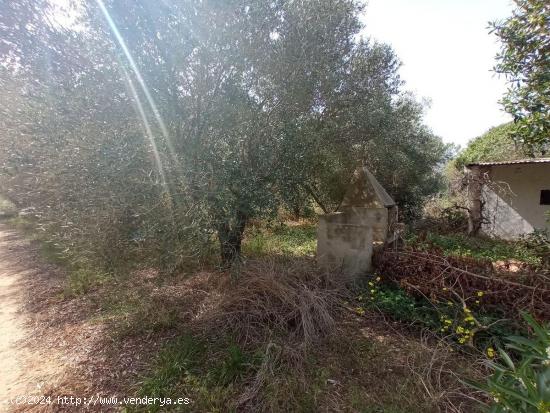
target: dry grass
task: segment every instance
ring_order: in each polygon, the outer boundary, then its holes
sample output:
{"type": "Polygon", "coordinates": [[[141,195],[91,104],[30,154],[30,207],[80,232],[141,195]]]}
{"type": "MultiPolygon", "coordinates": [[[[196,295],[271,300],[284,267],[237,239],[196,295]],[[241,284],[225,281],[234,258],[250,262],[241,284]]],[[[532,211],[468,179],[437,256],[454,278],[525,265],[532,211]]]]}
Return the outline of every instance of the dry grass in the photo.
{"type": "Polygon", "coordinates": [[[152,270],[135,271],[126,279],[103,285],[78,297],[63,297],[62,275],[49,281],[40,277],[42,291],[28,310],[48,319],[35,344],[45,348],[56,347],[74,362],[64,380],[50,390],[49,394],[117,394],[121,396],[163,394],[173,396],[190,394],[194,402],[191,411],[296,412],[473,412],[471,396],[457,378],[469,375],[473,362],[428,338],[420,340],[395,324],[359,316],[345,308],[344,301],[348,300],[347,280],[338,274],[319,271],[311,258],[277,258],[247,261],[235,277],[213,270],[169,277],[152,270]]]}
{"type": "Polygon", "coordinates": [[[419,391],[441,411],[457,413],[476,410],[477,402],[482,396],[475,390],[463,382],[464,378],[479,380],[483,379],[483,358],[467,357],[462,354],[457,354],[456,349],[448,342],[439,338],[431,332],[425,330],[421,335],[416,356],[407,358],[407,366],[411,374],[415,379],[419,391]]]}
{"type": "Polygon", "coordinates": [[[475,379],[481,378],[476,359],[460,353],[444,342],[438,343],[431,334],[425,334],[420,338],[400,324],[390,323],[375,315],[360,317],[351,313],[338,315],[337,332],[305,353],[285,343],[270,342],[264,348],[261,366],[257,369],[254,376],[241,386],[244,390],[238,398],[237,411],[254,412],[369,412],[412,413],[477,412],[476,402],[477,394],[461,382],[462,378],[475,379]]]}
{"type": "Polygon", "coordinates": [[[274,334],[302,344],[307,347],[333,332],[336,322],[335,316],[339,310],[342,298],[346,293],[346,279],[339,275],[319,271],[309,259],[271,259],[250,262],[242,268],[237,280],[229,283],[226,287],[219,306],[210,313],[211,319],[221,331],[235,335],[239,342],[246,344],[261,341],[274,334]]]}

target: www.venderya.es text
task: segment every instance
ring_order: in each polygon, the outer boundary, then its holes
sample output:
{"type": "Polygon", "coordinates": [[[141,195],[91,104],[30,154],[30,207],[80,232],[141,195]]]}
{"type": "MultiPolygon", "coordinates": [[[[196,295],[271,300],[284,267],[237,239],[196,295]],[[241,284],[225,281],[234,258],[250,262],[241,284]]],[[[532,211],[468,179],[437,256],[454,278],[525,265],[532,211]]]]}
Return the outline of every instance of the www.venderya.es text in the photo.
{"type": "Polygon", "coordinates": [[[30,396],[20,395],[8,400],[6,404],[17,405],[49,405],[72,406],[152,406],[154,405],[163,407],[165,406],[188,405],[192,403],[191,399],[187,397],[169,398],[171,397],[126,397],[93,395],[88,397],[68,396],[57,396],[35,395],[30,396]]]}

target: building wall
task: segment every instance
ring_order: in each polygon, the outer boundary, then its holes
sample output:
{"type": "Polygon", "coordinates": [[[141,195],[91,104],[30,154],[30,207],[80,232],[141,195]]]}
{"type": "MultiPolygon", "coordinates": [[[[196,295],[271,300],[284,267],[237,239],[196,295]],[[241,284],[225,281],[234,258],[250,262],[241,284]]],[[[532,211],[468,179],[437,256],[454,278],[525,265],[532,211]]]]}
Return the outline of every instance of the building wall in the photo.
{"type": "Polygon", "coordinates": [[[483,233],[505,239],[513,239],[523,234],[529,233],[536,229],[550,229],[550,225],[547,220],[546,212],[550,211],[550,205],[540,205],[540,190],[550,190],[550,164],[541,163],[539,164],[499,165],[490,167],[487,171],[492,182],[490,186],[484,186],[483,193],[483,198],[485,202],[483,216],[490,221],[482,225],[483,233]]]}

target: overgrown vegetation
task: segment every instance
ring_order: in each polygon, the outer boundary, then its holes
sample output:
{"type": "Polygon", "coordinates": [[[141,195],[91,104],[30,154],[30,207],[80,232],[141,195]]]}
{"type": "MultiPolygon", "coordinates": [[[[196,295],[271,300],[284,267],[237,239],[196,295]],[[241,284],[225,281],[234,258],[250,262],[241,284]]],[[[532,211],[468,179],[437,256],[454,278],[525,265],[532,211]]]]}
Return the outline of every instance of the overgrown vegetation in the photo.
{"type": "MultiPolygon", "coordinates": [[[[471,405],[462,394],[469,391],[452,375],[460,371],[461,377],[477,378],[479,374],[467,367],[467,362],[446,344],[434,348],[417,343],[411,338],[385,338],[395,343],[379,342],[381,332],[366,333],[361,328],[361,319],[348,306],[354,299],[340,274],[319,272],[309,257],[297,257],[304,248],[294,239],[295,251],[247,259],[233,277],[211,274],[207,277],[192,275],[187,278],[161,277],[154,273],[140,273],[116,286],[110,285],[101,310],[108,323],[112,341],[128,340],[153,334],[167,339],[165,345],[138,381],[135,396],[190,397],[192,404],[168,407],[129,407],[129,411],[332,411],[349,409],[363,411],[437,411],[448,405],[471,405]],[[437,379],[423,368],[429,360],[439,371],[437,379]],[[390,386],[380,376],[399,384],[399,394],[390,386]],[[424,391],[422,386],[429,386],[431,393],[424,391]]],[[[428,320],[429,307],[411,309],[406,303],[421,302],[398,290],[387,291],[383,310],[390,315],[393,307],[402,307],[402,312],[393,315],[397,321],[415,321],[418,331],[429,323],[420,324],[419,319],[428,320]],[[416,320],[402,317],[411,314],[416,320]]],[[[294,233],[296,226],[289,226],[282,234],[294,233]]],[[[310,230],[310,236],[303,239],[305,246],[314,237],[310,230]]],[[[278,241],[280,233],[275,231],[268,234],[278,241]]]]}
{"type": "Polygon", "coordinates": [[[513,242],[485,237],[472,237],[462,233],[457,233],[439,234],[430,232],[423,236],[414,234],[408,235],[407,240],[411,245],[421,250],[428,250],[433,247],[440,248],[444,254],[449,256],[468,257],[491,260],[491,262],[516,260],[530,265],[537,266],[541,264],[542,260],[541,254],[532,248],[528,242],[513,242]]]}
{"type": "MultiPolygon", "coordinates": [[[[335,284],[333,279],[311,277],[315,271],[308,261],[296,260],[303,250],[299,244],[307,245],[314,237],[311,231],[308,238],[302,234],[285,247],[294,245],[295,251],[287,253],[272,249],[279,258],[273,262],[257,261],[247,262],[236,280],[221,288],[226,292],[203,318],[213,330],[199,340],[215,340],[216,346],[210,341],[203,349],[208,355],[203,359],[214,360],[194,370],[174,374],[185,379],[177,384],[163,384],[163,369],[154,368],[144,383],[157,383],[158,387],[182,393],[189,383],[194,383],[194,389],[212,396],[198,401],[199,410],[217,411],[222,406],[254,411],[300,411],[323,410],[322,406],[356,409],[367,411],[402,411],[404,400],[377,383],[381,374],[388,374],[385,368],[392,368],[399,377],[400,395],[407,394],[407,411],[439,411],[442,402],[448,407],[457,402],[453,397],[469,392],[464,386],[451,398],[449,393],[452,386],[461,386],[447,378],[437,401],[416,387],[427,348],[398,349],[352,334],[345,340],[336,321],[355,314],[361,319],[379,310],[393,320],[406,324],[411,331],[429,330],[440,348],[432,356],[432,362],[447,363],[458,357],[466,357],[473,364],[479,358],[495,358],[495,349],[503,345],[509,335],[526,332],[526,325],[506,319],[508,314],[493,307],[489,311],[485,303],[492,291],[478,291],[466,300],[466,305],[451,294],[436,301],[428,294],[422,295],[387,282],[384,274],[372,278],[352,294],[341,284],[335,284]],[[229,387],[220,388],[213,378],[226,362],[240,367],[229,387]],[[412,375],[410,382],[402,378],[403,371],[389,363],[401,351],[407,351],[412,375]],[[326,362],[328,352],[337,364],[326,362]],[[227,337],[235,337],[239,351],[227,337]],[[336,389],[339,395],[336,400],[329,399],[336,389]],[[323,306],[333,302],[333,309],[323,306]]],[[[280,245],[280,235],[293,233],[298,226],[261,232],[267,245],[280,245]]],[[[451,372],[440,366],[440,374],[456,374],[459,370],[461,378],[478,377],[482,373],[453,366],[451,372]]],[[[430,378],[423,377],[420,385],[437,386],[430,378]]],[[[499,258],[509,259],[505,249],[499,258]]],[[[140,394],[146,394],[148,390],[143,387],[140,394]]],[[[265,249],[258,255],[265,258],[265,249]]],[[[160,361],[166,368],[170,363],[160,361]]],[[[174,354],[167,359],[178,359],[174,354]]]]}
{"type": "MultiPolygon", "coordinates": [[[[385,411],[392,412],[409,412],[438,411],[441,401],[460,404],[452,393],[465,391],[466,387],[451,376],[446,369],[452,364],[454,368],[469,376],[457,362],[457,356],[444,347],[432,354],[427,348],[409,343],[393,343],[394,351],[382,343],[352,334],[346,337],[326,342],[321,348],[311,348],[306,358],[298,361],[294,355],[288,353],[289,349],[273,343],[269,344],[263,352],[247,352],[225,341],[221,344],[205,343],[187,336],[177,339],[160,353],[148,375],[144,378],[138,394],[176,397],[188,394],[192,401],[191,405],[162,411],[294,411],[298,412],[347,410],[371,412],[385,411]],[[430,360],[436,369],[441,369],[439,380],[433,380],[420,371],[421,366],[430,360]],[[415,374],[419,374],[423,381],[434,393],[432,397],[420,389],[422,385],[415,374]],[[238,394],[239,386],[251,386],[242,396],[238,394]],[[382,376],[395,383],[391,388],[385,385],[382,376]],[[224,377],[232,377],[227,383],[224,377]],[[406,359],[408,366],[402,364],[406,359]]],[[[154,408],[138,409],[128,411],[159,411],[154,408]]]]}
{"type": "Polygon", "coordinates": [[[519,318],[525,310],[540,320],[550,315],[548,267],[550,251],[547,234],[536,232],[515,243],[463,235],[467,206],[460,168],[469,162],[522,158],[512,136],[532,155],[547,143],[543,72],[546,67],[538,50],[547,44],[545,5],[536,1],[518,1],[514,16],[494,28],[507,45],[496,69],[512,76],[514,86],[504,104],[516,122],[492,129],[474,141],[446,168],[456,188],[426,204],[426,199],[444,188],[442,167],[453,150],[423,124],[423,105],[407,92],[398,72],[400,61],[389,46],[361,37],[363,2],[356,0],[288,1],[199,1],[107,0],[68,2],[66,11],[54,0],[14,0],[3,5],[0,20],[0,111],[1,117],[0,188],[15,204],[0,199],[0,215],[18,215],[11,222],[39,243],[43,257],[64,269],[66,283],[55,291],[57,300],[88,305],[92,320],[104,328],[102,339],[116,346],[156,338],[131,391],[146,397],[190,397],[191,405],[128,407],[129,411],[472,412],[479,398],[497,397],[492,409],[547,412],[548,330],[527,316],[528,327],[519,318]],[[376,256],[378,273],[361,284],[341,274],[338,268],[319,269],[313,259],[316,249],[314,211],[333,212],[340,203],[347,181],[358,164],[368,166],[399,206],[401,218],[419,230],[407,236],[405,248],[382,248],[376,256]],[[478,361],[498,357],[504,364],[489,364],[495,372],[480,396],[461,382],[466,378],[480,380],[487,372],[478,361]],[[536,339],[510,338],[512,354],[495,350],[510,334],[534,332],[536,339]],[[285,224],[281,209],[307,220],[285,224]],[[423,209],[428,218],[416,223],[423,209]]]}
{"type": "Polygon", "coordinates": [[[158,404],[149,406],[140,406],[128,409],[129,412],[188,411],[194,411],[225,412],[234,403],[234,399],[238,395],[236,386],[243,383],[243,378],[258,368],[258,357],[244,352],[237,344],[226,341],[215,343],[206,343],[190,335],[184,335],[171,342],[159,353],[154,362],[151,372],[144,378],[137,394],[142,397],[169,397],[175,400],[179,398],[188,398],[190,403],[173,406],[162,406],[158,404]]]}
{"type": "Polygon", "coordinates": [[[265,227],[259,227],[253,226],[245,235],[243,250],[245,254],[254,256],[273,255],[314,256],[316,249],[316,228],[314,224],[308,222],[304,222],[297,225],[288,226],[283,223],[265,227]]]}
{"type": "MultiPolygon", "coordinates": [[[[63,269],[66,275],[65,285],[63,293],[65,297],[72,297],[84,294],[96,288],[103,283],[107,282],[111,282],[115,280],[115,273],[107,270],[105,266],[96,266],[95,261],[91,260],[83,253],[68,248],[52,239],[50,234],[44,232],[44,230],[37,221],[35,217],[24,216],[19,215],[9,219],[8,222],[20,231],[26,234],[26,236],[38,244],[40,255],[45,259],[63,269]]],[[[115,268],[120,271],[128,266],[121,265],[115,268]]]]}
{"type": "Polygon", "coordinates": [[[480,380],[485,373],[474,367],[480,357],[485,357],[504,342],[504,337],[525,328],[514,323],[503,323],[504,313],[487,312],[483,306],[475,303],[486,299],[475,294],[468,302],[467,312],[461,302],[451,297],[435,302],[429,294],[423,296],[383,281],[387,274],[372,278],[359,292],[352,293],[339,273],[319,273],[309,255],[315,238],[314,225],[304,223],[256,227],[245,239],[244,252],[247,259],[230,276],[215,272],[204,279],[191,272],[188,278],[159,276],[159,272],[151,269],[95,287],[95,292],[101,294],[101,319],[108,323],[111,340],[123,342],[150,335],[161,336],[166,343],[137,381],[135,396],[163,397],[189,397],[192,403],[170,408],[158,406],[128,407],[128,411],[336,411],[341,410],[378,411],[476,411],[468,397],[478,397],[456,378],[480,380]],[[380,343],[381,331],[362,330],[362,322],[378,311],[407,327],[402,334],[412,334],[398,339],[387,337],[380,343]],[[429,331],[429,343],[422,344],[413,339],[419,331],[429,331]],[[247,248],[257,235],[262,237],[262,248],[247,248]],[[472,319],[488,328],[471,332],[478,327],[471,323],[472,319]]]}
{"type": "Polygon", "coordinates": [[[520,146],[514,141],[513,137],[514,125],[511,123],[507,123],[492,128],[480,136],[470,141],[465,149],[461,151],[453,161],[454,167],[460,170],[466,165],[470,163],[481,162],[508,161],[518,159],[526,158],[527,156],[520,146]]]}
{"type": "Polygon", "coordinates": [[[407,93],[398,77],[399,60],[388,46],[358,37],[362,4],[356,0],[296,3],[291,1],[207,2],[182,1],[163,4],[148,0],[76,2],[74,9],[64,10],[56,2],[20,0],[4,5],[0,37],[6,41],[0,52],[2,97],[0,109],[3,121],[0,188],[22,208],[32,207],[42,229],[54,242],[110,272],[123,262],[146,262],[174,272],[191,261],[199,261],[216,239],[225,266],[238,258],[244,231],[251,221],[273,217],[281,204],[295,211],[306,211],[314,201],[324,210],[333,210],[341,200],[342,189],[359,161],[367,164],[409,217],[417,216],[424,197],[438,190],[440,175],[435,167],[447,158],[448,148],[422,124],[422,105],[407,93]]]}
{"type": "Polygon", "coordinates": [[[489,311],[481,305],[484,293],[480,291],[470,303],[466,306],[454,297],[439,299],[409,291],[387,281],[382,284],[381,277],[377,276],[360,289],[355,298],[354,309],[358,315],[363,315],[372,310],[380,311],[394,320],[408,324],[412,329],[427,329],[449,342],[461,346],[468,346],[483,351],[503,342],[504,338],[511,334],[523,331],[523,326],[508,319],[503,319],[503,314],[494,311],[489,311]]]}

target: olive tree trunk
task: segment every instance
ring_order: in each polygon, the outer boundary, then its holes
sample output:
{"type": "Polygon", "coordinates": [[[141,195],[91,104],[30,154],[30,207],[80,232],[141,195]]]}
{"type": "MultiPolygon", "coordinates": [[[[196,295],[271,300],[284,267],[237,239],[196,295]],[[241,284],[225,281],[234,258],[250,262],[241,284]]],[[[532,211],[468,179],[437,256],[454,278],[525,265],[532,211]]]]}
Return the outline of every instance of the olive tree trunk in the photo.
{"type": "Polygon", "coordinates": [[[218,237],[220,244],[220,251],[222,264],[224,268],[230,268],[235,262],[240,260],[241,256],[241,248],[242,240],[248,217],[241,211],[237,211],[236,218],[234,224],[232,225],[226,222],[222,224],[218,227],[218,237]]]}

